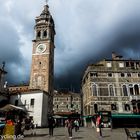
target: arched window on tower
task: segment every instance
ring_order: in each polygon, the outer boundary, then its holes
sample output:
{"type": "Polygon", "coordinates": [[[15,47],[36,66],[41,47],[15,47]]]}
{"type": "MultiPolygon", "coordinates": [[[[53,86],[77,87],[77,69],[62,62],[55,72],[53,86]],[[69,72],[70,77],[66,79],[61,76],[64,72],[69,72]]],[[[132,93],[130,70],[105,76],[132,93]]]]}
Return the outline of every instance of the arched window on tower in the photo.
{"type": "Polygon", "coordinates": [[[97,85],[95,83],[93,86],[93,96],[97,96],[97,85]]]}
{"type": "Polygon", "coordinates": [[[139,89],[138,85],[134,85],[134,87],[135,95],[139,95],[139,89]]]}
{"type": "Polygon", "coordinates": [[[123,96],[128,96],[127,88],[126,85],[124,85],[122,86],[123,92],[123,96]]]}
{"type": "Polygon", "coordinates": [[[46,38],[47,37],[47,33],[46,29],[43,33],[43,38],[46,38]]]}
{"type": "Polygon", "coordinates": [[[111,96],[115,96],[115,93],[113,85],[109,85],[109,95],[111,96]]]}
{"type": "Polygon", "coordinates": [[[41,38],[41,31],[38,31],[37,34],[37,38],[41,38]]]}

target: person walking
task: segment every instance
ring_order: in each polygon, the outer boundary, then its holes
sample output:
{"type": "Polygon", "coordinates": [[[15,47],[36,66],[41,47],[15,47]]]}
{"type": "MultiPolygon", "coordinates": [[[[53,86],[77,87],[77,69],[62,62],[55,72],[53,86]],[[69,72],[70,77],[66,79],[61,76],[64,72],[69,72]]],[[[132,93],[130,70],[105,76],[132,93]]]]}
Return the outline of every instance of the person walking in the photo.
{"type": "Polygon", "coordinates": [[[101,138],[102,136],[101,123],[101,117],[102,116],[98,115],[96,121],[96,128],[97,132],[99,132],[101,138]]]}
{"type": "Polygon", "coordinates": [[[79,124],[78,120],[75,120],[74,123],[75,128],[75,132],[77,132],[78,129],[79,131],[79,124]]]}
{"type": "Polygon", "coordinates": [[[73,125],[73,121],[70,117],[67,121],[66,119],[66,125],[65,125],[68,129],[69,138],[71,139],[72,137],[72,133],[73,125]]]}
{"type": "Polygon", "coordinates": [[[55,121],[53,117],[51,117],[53,116],[49,117],[48,121],[49,133],[50,136],[53,136],[53,130],[55,125],[55,121]]]}

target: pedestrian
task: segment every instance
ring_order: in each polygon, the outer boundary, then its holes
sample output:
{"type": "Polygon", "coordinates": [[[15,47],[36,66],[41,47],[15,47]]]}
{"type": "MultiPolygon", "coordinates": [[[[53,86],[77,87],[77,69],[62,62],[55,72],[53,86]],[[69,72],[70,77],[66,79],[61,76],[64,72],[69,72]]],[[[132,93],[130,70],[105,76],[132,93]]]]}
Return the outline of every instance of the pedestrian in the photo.
{"type": "Polygon", "coordinates": [[[65,126],[67,127],[70,140],[72,137],[72,133],[73,125],[73,121],[70,117],[67,121],[66,119],[66,125],[65,126]]]}
{"type": "Polygon", "coordinates": [[[36,135],[35,130],[35,126],[33,118],[31,118],[30,125],[30,129],[31,127],[32,133],[30,134],[35,135],[36,135]]]}
{"type": "Polygon", "coordinates": [[[75,120],[74,123],[75,131],[76,133],[78,129],[79,131],[79,124],[78,120],[75,120]]]}
{"type": "Polygon", "coordinates": [[[55,121],[53,117],[51,115],[48,120],[49,133],[50,136],[53,136],[53,130],[55,125],[55,121]]]}
{"type": "Polygon", "coordinates": [[[101,117],[102,116],[98,115],[96,121],[96,130],[100,135],[101,138],[102,136],[101,123],[101,117]]]}

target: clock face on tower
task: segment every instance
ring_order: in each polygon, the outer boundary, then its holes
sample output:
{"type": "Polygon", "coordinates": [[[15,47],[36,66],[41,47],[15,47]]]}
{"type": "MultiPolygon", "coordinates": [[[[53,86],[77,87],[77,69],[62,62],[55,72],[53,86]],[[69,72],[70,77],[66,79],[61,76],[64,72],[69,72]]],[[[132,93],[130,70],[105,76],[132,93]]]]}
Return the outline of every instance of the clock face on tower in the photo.
{"type": "Polygon", "coordinates": [[[36,53],[44,53],[46,49],[46,45],[44,44],[39,44],[36,49],[36,53]]]}

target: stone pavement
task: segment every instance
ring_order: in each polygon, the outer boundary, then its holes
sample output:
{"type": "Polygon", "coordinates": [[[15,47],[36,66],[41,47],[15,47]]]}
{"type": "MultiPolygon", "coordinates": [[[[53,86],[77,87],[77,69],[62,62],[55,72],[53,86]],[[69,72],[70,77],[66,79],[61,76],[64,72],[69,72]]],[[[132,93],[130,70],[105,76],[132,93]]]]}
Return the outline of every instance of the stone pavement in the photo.
{"type": "MultiPolygon", "coordinates": [[[[81,127],[79,131],[78,132],[74,132],[74,128],[73,131],[73,138],[71,139],[76,140],[126,140],[127,138],[125,132],[123,128],[115,129],[112,130],[112,131],[108,129],[105,129],[101,132],[103,132],[103,136],[104,137],[100,138],[98,133],[96,132],[95,128],[89,128],[81,127]]],[[[24,140],[69,140],[68,133],[67,134],[67,129],[62,127],[58,128],[55,128],[54,131],[54,136],[52,137],[51,138],[48,134],[48,128],[40,129],[36,129],[35,132],[36,130],[36,134],[35,136],[31,135],[31,131],[25,131],[25,136],[24,140]]],[[[133,131],[135,130],[130,130],[133,131]]]]}

